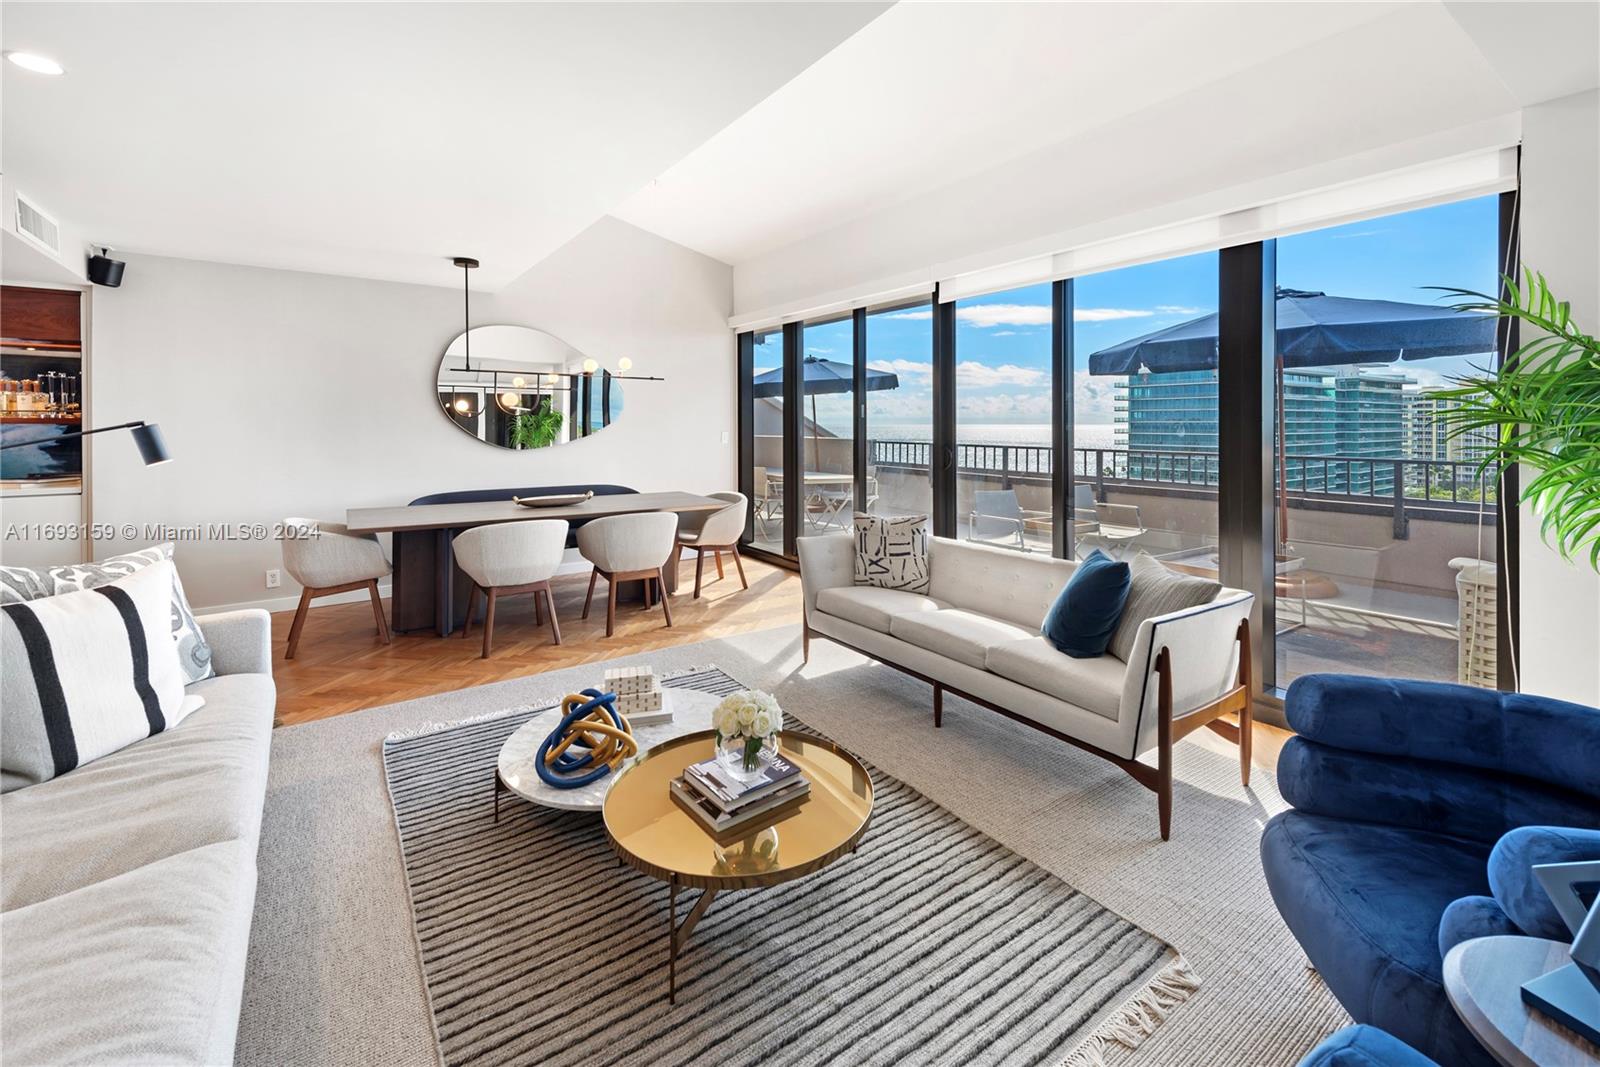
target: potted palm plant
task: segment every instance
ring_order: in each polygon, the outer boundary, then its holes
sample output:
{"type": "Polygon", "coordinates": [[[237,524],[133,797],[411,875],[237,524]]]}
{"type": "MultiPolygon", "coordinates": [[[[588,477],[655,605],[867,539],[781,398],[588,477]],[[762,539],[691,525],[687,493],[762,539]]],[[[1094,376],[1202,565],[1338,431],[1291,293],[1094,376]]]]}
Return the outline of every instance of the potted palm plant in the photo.
{"type": "Polygon", "coordinates": [[[1569,303],[1555,299],[1543,275],[1526,270],[1520,286],[1515,277],[1506,277],[1504,298],[1449,287],[1441,290],[1459,299],[1452,307],[1464,313],[1488,313],[1511,318],[1534,328],[1538,335],[1509,358],[1498,373],[1486,371],[1454,378],[1451,387],[1431,394],[1445,402],[1439,414],[1452,438],[1478,432],[1490,436],[1495,442],[1479,464],[1479,473],[1501,473],[1520,464],[1536,473],[1520,492],[1541,518],[1541,536],[1567,559],[1586,557],[1590,567],[1600,572],[1600,342],[1573,323],[1569,303]]]}
{"type": "Polygon", "coordinates": [[[510,423],[510,438],[513,448],[526,449],[546,447],[556,442],[563,424],[563,415],[552,408],[549,398],[543,398],[536,408],[519,413],[510,423]]]}

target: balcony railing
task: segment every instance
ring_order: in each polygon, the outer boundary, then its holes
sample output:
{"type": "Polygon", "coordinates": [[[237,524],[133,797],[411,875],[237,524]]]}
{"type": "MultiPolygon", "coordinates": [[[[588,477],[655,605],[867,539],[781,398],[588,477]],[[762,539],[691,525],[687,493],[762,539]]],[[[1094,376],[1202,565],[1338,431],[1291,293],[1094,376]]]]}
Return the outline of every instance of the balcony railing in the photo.
{"type": "MultiPolygon", "coordinates": [[[[1286,457],[1284,474],[1292,502],[1335,507],[1340,503],[1385,506],[1394,509],[1396,537],[1405,537],[1407,508],[1476,513],[1480,502],[1496,500],[1494,479],[1479,476],[1476,462],[1330,455],[1295,455],[1286,457]]],[[[1073,479],[1094,484],[1101,499],[1107,486],[1135,486],[1214,493],[1220,480],[1219,456],[1212,452],[1114,448],[1079,448],[1073,450],[1073,479]]],[[[1047,481],[1054,468],[1054,449],[1049,445],[957,444],[957,475],[998,479],[1002,483],[1047,481]]],[[[929,442],[868,440],[869,464],[880,469],[929,470],[932,448],[929,442]]]]}

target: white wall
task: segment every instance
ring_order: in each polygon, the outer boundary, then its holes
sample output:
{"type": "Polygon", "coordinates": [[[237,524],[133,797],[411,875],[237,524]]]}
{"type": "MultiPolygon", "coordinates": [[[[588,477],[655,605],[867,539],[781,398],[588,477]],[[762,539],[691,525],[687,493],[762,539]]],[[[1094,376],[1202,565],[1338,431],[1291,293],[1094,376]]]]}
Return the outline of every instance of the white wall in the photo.
{"type": "MultiPolygon", "coordinates": [[[[1557,296],[1571,302],[1574,318],[1585,331],[1600,331],[1600,92],[1590,91],[1528,108],[1524,113],[1521,198],[1522,260],[1528,266],[1545,274],[1557,296]]],[[[1521,689],[1600,707],[1600,577],[1585,564],[1569,564],[1540,540],[1538,517],[1525,505],[1521,515],[1521,689]]]]}
{"type": "MultiPolygon", "coordinates": [[[[735,451],[720,440],[735,424],[734,341],[726,326],[732,296],[727,266],[612,219],[604,219],[498,295],[473,294],[473,324],[520,323],[545,329],[607,365],[630,355],[637,373],[661,374],[667,381],[628,383],[622,419],[594,438],[548,450],[515,453],[477,442],[450,425],[432,397],[438,355],[461,330],[460,290],[131,255],[122,288],[97,292],[94,308],[96,418],[103,423],[140,419],[160,423],[175,462],[145,469],[129,441],[109,441],[94,450],[90,488],[95,521],[138,526],[133,537],[98,543],[96,557],[161,539],[146,524],[269,523],[294,514],[340,521],[349,507],[403,503],[442,490],[592,481],[621,482],[642,490],[726,488],[734,482],[735,451]]],[[[298,591],[285,575],[282,591],[265,590],[264,570],[282,565],[275,541],[203,539],[179,545],[180,573],[196,608],[262,602],[288,607],[298,591]]]]}

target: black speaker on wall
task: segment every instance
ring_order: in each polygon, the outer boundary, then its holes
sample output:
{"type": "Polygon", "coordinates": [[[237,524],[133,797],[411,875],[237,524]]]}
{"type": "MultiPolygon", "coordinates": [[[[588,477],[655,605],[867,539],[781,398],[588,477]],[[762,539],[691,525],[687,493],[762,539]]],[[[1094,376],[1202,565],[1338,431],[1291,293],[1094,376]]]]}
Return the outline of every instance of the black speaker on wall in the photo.
{"type": "Polygon", "coordinates": [[[102,254],[92,255],[87,261],[87,277],[93,283],[110,287],[118,287],[121,283],[126,263],[110,258],[106,253],[110,250],[102,248],[102,254]]]}

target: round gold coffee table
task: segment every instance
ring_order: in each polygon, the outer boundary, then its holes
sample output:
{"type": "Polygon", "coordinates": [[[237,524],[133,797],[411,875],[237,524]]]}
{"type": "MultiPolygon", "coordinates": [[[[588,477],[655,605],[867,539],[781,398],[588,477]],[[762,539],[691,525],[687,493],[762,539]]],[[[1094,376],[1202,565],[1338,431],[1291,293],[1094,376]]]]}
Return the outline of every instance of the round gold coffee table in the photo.
{"type": "Polygon", "coordinates": [[[789,731],[779,733],[781,755],[797,764],[812,785],[807,799],[796,809],[738,829],[733,840],[715,838],[672,800],[667,786],[688,766],[713,756],[713,732],[701,731],[664,742],[642,753],[619,773],[604,801],[603,817],[607,835],[621,860],[636,869],[669,884],[669,1001],[675,1001],[675,963],[682,946],[719,891],[774,886],[819,870],[853,850],[867,827],[874,807],[870,775],[852,755],[830,741],[789,731]],[[680,926],[675,915],[679,888],[703,891],[680,926]]]}

